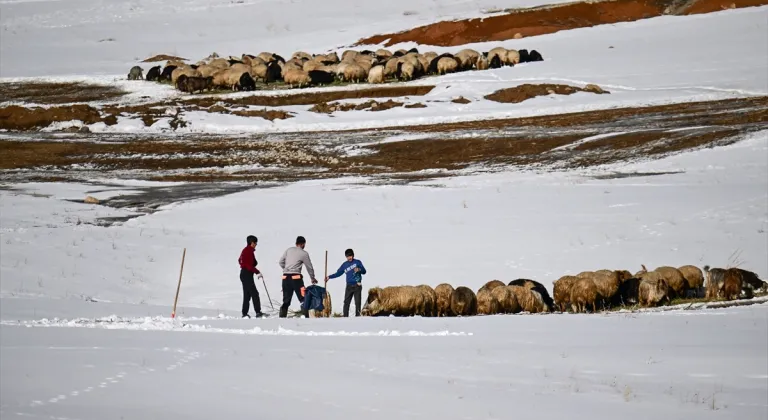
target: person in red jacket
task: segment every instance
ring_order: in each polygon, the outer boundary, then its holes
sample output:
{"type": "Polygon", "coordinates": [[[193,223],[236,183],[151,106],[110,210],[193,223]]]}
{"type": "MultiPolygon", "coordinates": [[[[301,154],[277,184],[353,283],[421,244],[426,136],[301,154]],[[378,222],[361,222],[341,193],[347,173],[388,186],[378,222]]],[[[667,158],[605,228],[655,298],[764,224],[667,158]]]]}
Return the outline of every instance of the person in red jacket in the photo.
{"type": "Polygon", "coordinates": [[[260,271],[256,268],[257,262],[255,258],[255,249],[257,245],[257,238],[253,235],[247,236],[247,246],[242,250],[238,261],[241,269],[240,274],[240,278],[243,289],[242,318],[251,318],[248,314],[250,301],[252,300],[256,317],[262,317],[259,293],[256,287],[253,274],[257,274],[259,279],[263,280],[263,276],[260,271]]]}

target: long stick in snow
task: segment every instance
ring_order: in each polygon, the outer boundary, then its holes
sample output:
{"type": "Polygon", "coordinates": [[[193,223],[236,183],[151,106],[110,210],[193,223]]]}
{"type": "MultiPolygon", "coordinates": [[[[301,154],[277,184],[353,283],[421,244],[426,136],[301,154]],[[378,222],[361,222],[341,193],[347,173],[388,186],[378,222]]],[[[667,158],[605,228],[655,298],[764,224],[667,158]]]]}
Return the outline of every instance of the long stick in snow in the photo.
{"type": "Polygon", "coordinates": [[[274,306],[270,296],[267,288],[266,283],[263,277],[262,278],[263,284],[271,306],[274,311],[274,306]]]}
{"type": "Polygon", "coordinates": [[[186,248],[184,248],[181,265],[180,274],[175,297],[173,309],[171,316],[171,318],[175,318],[177,303],[180,290],[180,288],[182,277],[184,263],[186,251],[186,248]]]}
{"type": "MultiPolygon", "coordinates": [[[[328,252],[329,251],[325,250],[325,270],[324,279],[326,279],[328,275],[328,271],[327,267],[328,263],[328,252]]],[[[327,290],[327,279],[325,282],[325,287],[327,290]]]]}

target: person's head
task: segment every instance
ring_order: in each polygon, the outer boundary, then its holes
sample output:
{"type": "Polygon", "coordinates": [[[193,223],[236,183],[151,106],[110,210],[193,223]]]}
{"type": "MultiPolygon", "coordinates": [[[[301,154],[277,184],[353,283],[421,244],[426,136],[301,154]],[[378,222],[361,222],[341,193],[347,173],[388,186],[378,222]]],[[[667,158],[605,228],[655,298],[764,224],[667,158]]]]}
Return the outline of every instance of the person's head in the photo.
{"type": "Polygon", "coordinates": [[[351,262],[354,258],[354,251],[351,249],[347,249],[345,252],[346,259],[351,262]]]}
{"type": "Polygon", "coordinates": [[[303,249],[305,247],[306,243],[306,239],[302,236],[298,236],[296,240],[296,246],[299,247],[303,249]]]}
{"type": "Polygon", "coordinates": [[[255,248],[257,244],[257,237],[253,235],[249,235],[247,238],[247,244],[253,248],[255,248]]]}

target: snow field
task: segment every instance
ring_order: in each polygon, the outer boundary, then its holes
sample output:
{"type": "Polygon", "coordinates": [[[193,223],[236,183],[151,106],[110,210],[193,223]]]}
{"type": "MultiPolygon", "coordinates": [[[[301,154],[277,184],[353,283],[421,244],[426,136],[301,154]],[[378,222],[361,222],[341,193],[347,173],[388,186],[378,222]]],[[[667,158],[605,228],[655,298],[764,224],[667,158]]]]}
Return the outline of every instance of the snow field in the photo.
{"type": "Polygon", "coordinates": [[[252,418],[254,411],[266,418],[289,419],[311,412],[318,418],[389,418],[504,419],[512,416],[547,418],[611,416],[630,419],[648,418],[662,412],[671,418],[762,418],[766,415],[768,319],[767,305],[694,312],[678,312],[651,317],[631,314],[543,316],[495,316],[445,319],[391,318],[320,320],[208,320],[200,322],[244,330],[284,328],[318,332],[401,330],[433,331],[439,329],[472,333],[458,336],[365,336],[315,334],[286,336],[216,334],[215,339],[204,333],[147,332],[82,328],[23,328],[1,325],[3,418],[56,417],[95,419],[110,415],[158,419],[166,416],[192,418],[252,418]]]}

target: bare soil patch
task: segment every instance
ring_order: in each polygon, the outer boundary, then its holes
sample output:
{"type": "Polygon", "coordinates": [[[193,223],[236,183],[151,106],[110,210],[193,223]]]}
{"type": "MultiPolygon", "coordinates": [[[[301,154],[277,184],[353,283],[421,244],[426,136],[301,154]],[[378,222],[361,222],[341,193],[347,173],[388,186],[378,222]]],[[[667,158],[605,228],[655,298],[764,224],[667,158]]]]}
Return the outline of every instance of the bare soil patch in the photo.
{"type": "Polygon", "coordinates": [[[403,106],[404,103],[391,100],[381,102],[373,100],[358,104],[342,103],[337,102],[329,103],[325,103],[325,102],[314,105],[309,111],[319,113],[331,113],[339,111],[341,112],[357,110],[381,111],[403,106]]]}
{"type": "Polygon", "coordinates": [[[110,86],[81,83],[71,83],[26,82],[22,83],[0,83],[0,102],[18,101],[45,104],[59,104],[110,100],[118,98],[126,94],[126,92],[114,86],[110,86]]]}
{"type": "Polygon", "coordinates": [[[104,122],[108,125],[112,125],[117,123],[117,118],[111,115],[104,118],[98,110],[87,105],[73,105],[64,107],[42,108],[38,107],[28,108],[17,106],[11,106],[0,108],[0,129],[23,131],[28,130],[46,127],[55,122],[64,122],[74,120],[79,120],[87,124],[93,124],[99,122],[104,122]]]}
{"type": "MultiPolygon", "coordinates": [[[[413,42],[425,45],[433,45],[447,47],[479,42],[501,41],[515,38],[516,33],[526,37],[548,34],[560,31],[606,24],[635,21],[663,15],[668,7],[674,4],[674,0],[611,0],[607,1],[585,2],[512,10],[505,10],[506,14],[491,17],[439,22],[418,27],[402,32],[376,35],[359,40],[353,46],[382,44],[388,46],[404,42],[413,42]]],[[[705,13],[723,10],[723,6],[737,8],[763,5],[768,4],[768,0],[694,0],[683,14],[705,13]]]]}
{"type": "Polygon", "coordinates": [[[332,91],[325,92],[321,91],[285,95],[265,96],[250,96],[239,98],[225,98],[209,97],[190,99],[180,103],[185,104],[192,104],[207,107],[220,102],[232,106],[238,105],[257,106],[268,106],[272,107],[298,105],[311,105],[349,99],[394,97],[409,96],[424,96],[432,90],[435,86],[390,86],[364,89],[332,91]]]}
{"type": "Polygon", "coordinates": [[[142,60],[142,62],[148,63],[151,62],[156,62],[174,60],[183,61],[187,61],[187,59],[181,57],[173,56],[174,55],[159,54],[142,60]]]}
{"type": "MultiPolygon", "coordinates": [[[[570,95],[579,92],[591,92],[598,93],[593,90],[589,90],[568,85],[556,84],[524,84],[512,88],[502,89],[485,96],[483,98],[490,100],[503,103],[519,103],[538,96],[544,96],[553,94],[564,95],[570,95]]],[[[600,90],[605,94],[610,92],[600,90]]]]}

